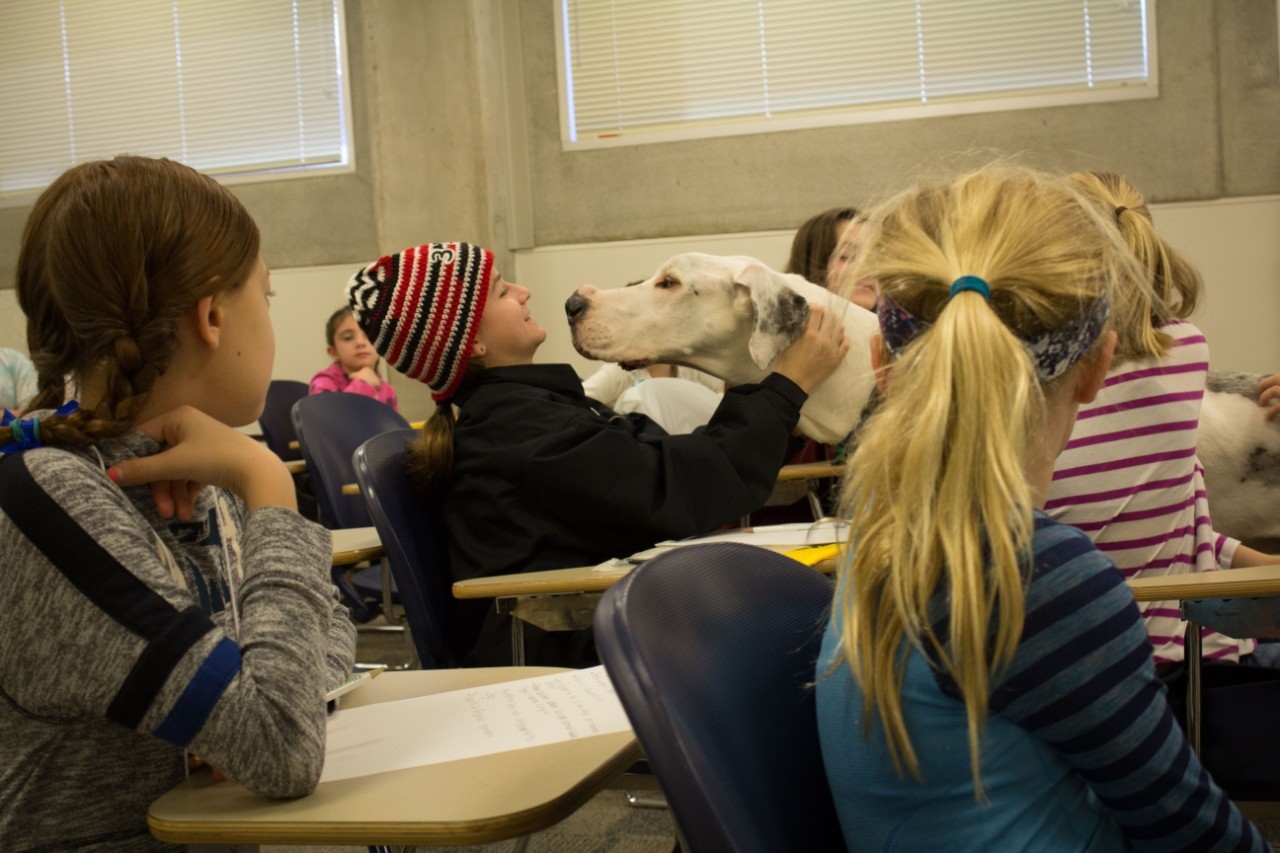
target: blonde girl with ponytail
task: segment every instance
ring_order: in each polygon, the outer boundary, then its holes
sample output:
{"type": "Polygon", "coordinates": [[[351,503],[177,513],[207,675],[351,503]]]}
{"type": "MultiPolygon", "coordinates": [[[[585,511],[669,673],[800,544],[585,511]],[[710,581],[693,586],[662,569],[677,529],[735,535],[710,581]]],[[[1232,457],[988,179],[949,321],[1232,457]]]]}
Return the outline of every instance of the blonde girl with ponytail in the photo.
{"type": "Polygon", "coordinates": [[[872,212],[854,277],[879,281],[881,336],[871,343],[885,401],[867,425],[850,463],[841,505],[850,522],[850,554],[839,581],[818,667],[818,713],[827,773],[851,850],[980,850],[1265,849],[1260,837],[1207,777],[1168,712],[1133,598],[1112,564],[1079,531],[1055,523],[1041,512],[1057,455],[1069,438],[1077,407],[1095,396],[1111,358],[1116,333],[1106,329],[1116,286],[1143,286],[1140,272],[1103,212],[1064,180],[1027,170],[992,167],[906,191],[872,212]]]}

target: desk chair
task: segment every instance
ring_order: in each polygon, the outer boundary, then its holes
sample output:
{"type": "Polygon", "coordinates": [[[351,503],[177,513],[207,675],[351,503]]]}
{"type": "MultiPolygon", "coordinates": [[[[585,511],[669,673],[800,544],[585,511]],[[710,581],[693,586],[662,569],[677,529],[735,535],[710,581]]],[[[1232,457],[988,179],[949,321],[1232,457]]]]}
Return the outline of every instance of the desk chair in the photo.
{"type": "Polygon", "coordinates": [[[781,555],[747,545],[730,543],[673,550],[642,565],[605,592],[594,619],[596,645],[648,760],[670,804],[687,851],[844,851],[845,846],[821,759],[813,689],[814,668],[833,593],[831,580],[781,555]]]}
{"type": "Polygon", "coordinates": [[[419,433],[413,429],[399,429],[377,435],[358,447],[354,456],[355,477],[389,560],[418,660],[424,669],[455,667],[473,644],[488,605],[481,601],[461,602],[452,597],[446,534],[438,509],[429,505],[413,484],[406,451],[419,433]]]}
{"type": "Polygon", "coordinates": [[[307,383],[291,380],[273,380],[269,383],[264,409],[259,419],[259,423],[264,441],[269,449],[287,463],[302,467],[302,471],[290,469],[294,480],[299,512],[311,520],[319,520],[318,504],[310,478],[305,469],[301,451],[297,446],[297,437],[291,415],[293,404],[308,395],[309,389],[307,383]]]}
{"type": "MultiPolygon", "coordinates": [[[[363,497],[342,495],[342,484],[354,481],[353,454],[363,442],[383,432],[408,427],[408,422],[389,406],[374,399],[355,394],[331,392],[307,396],[296,401],[292,409],[292,421],[316,493],[321,524],[331,529],[372,526],[372,521],[363,497]]],[[[333,574],[334,582],[351,604],[352,616],[357,622],[367,622],[378,615],[378,607],[367,604],[367,597],[382,598],[384,611],[390,616],[393,593],[389,576],[377,568],[358,573],[335,567],[333,574]]]]}
{"type": "Polygon", "coordinates": [[[298,440],[291,416],[293,404],[308,395],[308,384],[292,380],[273,380],[269,383],[264,410],[259,420],[265,442],[270,449],[284,461],[300,460],[302,456],[300,449],[290,447],[291,442],[298,440]]]}

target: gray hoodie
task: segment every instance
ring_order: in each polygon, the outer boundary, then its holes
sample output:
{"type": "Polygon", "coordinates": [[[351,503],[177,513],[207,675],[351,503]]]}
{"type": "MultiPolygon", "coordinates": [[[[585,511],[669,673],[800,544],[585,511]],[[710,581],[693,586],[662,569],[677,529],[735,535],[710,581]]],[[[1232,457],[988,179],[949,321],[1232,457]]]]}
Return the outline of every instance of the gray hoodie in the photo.
{"type": "Polygon", "coordinates": [[[145,816],[149,804],[183,777],[184,747],[251,790],[270,797],[298,797],[314,790],[324,759],[326,686],[345,680],[354,659],[354,630],[330,583],[331,542],[328,531],[281,507],[262,507],[248,513],[242,501],[225,491],[209,487],[199,497],[190,521],[158,517],[147,485],[122,489],[106,478],[105,467],[158,452],[159,445],[139,432],[88,450],[36,449],[0,458],[0,850],[170,850],[149,836],[145,816]]]}

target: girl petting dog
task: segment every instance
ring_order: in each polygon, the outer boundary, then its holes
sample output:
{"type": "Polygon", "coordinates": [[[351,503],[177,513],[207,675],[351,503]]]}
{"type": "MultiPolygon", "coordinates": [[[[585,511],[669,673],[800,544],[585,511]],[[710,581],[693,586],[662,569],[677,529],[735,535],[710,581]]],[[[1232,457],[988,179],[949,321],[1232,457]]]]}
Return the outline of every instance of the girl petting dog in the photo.
{"type": "Polygon", "coordinates": [[[5,849],[173,849],[149,836],[145,815],[151,802],[183,778],[188,749],[252,791],[272,797],[301,797],[316,786],[324,758],[327,686],[346,679],[354,657],[354,630],[330,587],[330,534],[296,514],[293,480],[275,454],[232,427],[253,422],[262,411],[274,356],[268,272],[259,254],[258,228],[235,197],[211,179],[175,162],[132,157],[76,165],[37,199],[23,234],[16,284],[41,388],[27,416],[0,425],[0,550],[6,578],[0,590],[0,747],[6,766],[0,778],[0,838],[5,849]],[[79,400],[63,400],[64,379],[72,377],[79,400]]]}
{"type": "MultiPolygon", "coordinates": [[[[418,454],[421,479],[446,512],[453,575],[456,579],[594,564],[641,550],[661,540],[707,533],[763,505],[789,452],[790,439],[808,392],[835,370],[848,347],[841,324],[815,309],[805,332],[775,360],[774,372],[761,382],[728,390],[705,430],[672,437],[643,415],[620,415],[584,395],[581,381],[569,365],[534,365],[534,356],[547,334],[529,312],[530,290],[503,279],[489,250],[465,243],[431,243],[383,258],[356,273],[347,292],[358,322],[391,367],[428,385],[439,408],[425,426],[418,454]]],[[[586,638],[535,634],[530,638],[529,659],[562,662],[594,660],[589,646],[550,651],[550,643],[586,643],[586,638]],[[543,655],[533,644],[549,646],[543,655]]],[[[491,613],[483,644],[474,660],[509,663],[508,617],[491,613]]]]}
{"type": "Polygon", "coordinates": [[[1142,287],[1143,276],[1111,221],[1066,181],[1027,171],[992,168],[908,190],[871,215],[857,274],[879,280],[881,339],[873,345],[885,402],[869,421],[849,467],[842,504],[851,524],[849,561],[841,572],[818,669],[817,700],[824,761],[850,849],[1047,850],[1266,850],[1263,839],[1207,775],[1173,718],[1156,674],[1143,621],[1123,577],[1083,533],[1042,513],[1056,456],[1069,439],[1078,406],[1093,399],[1103,381],[1117,337],[1106,326],[1116,287],[1142,287]]]}

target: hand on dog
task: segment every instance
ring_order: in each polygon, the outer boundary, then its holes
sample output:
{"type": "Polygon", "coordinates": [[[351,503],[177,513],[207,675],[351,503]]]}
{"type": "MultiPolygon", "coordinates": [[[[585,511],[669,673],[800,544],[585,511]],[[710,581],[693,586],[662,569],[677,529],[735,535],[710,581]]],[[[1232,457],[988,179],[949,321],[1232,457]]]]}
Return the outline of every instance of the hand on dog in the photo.
{"type": "Polygon", "coordinates": [[[808,325],[801,335],[779,354],[772,367],[773,371],[785,376],[809,394],[839,366],[850,346],[845,336],[844,325],[839,317],[833,316],[825,306],[811,306],[808,325]]]}
{"type": "Polygon", "coordinates": [[[1258,385],[1259,405],[1267,409],[1265,416],[1267,420],[1272,420],[1280,411],[1280,373],[1276,373],[1263,379],[1258,385]]]}

